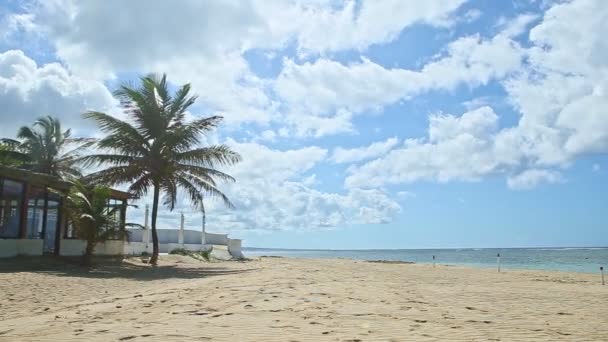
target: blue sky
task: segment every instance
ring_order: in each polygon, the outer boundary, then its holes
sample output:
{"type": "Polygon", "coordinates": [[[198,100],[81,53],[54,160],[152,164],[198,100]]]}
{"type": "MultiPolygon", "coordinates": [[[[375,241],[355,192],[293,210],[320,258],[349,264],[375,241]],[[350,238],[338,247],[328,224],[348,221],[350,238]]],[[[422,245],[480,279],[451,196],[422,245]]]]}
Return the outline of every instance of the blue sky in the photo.
{"type": "MultiPolygon", "coordinates": [[[[420,2],[395,0],[375,1],[179,1],[83,2],[66,0],[8,1],[0,4],[0,105],[3,109],[0,135],[12,136],[18,126],[29,124],[42,115],[55,115],[82,136],[96,136],[96,128],[79,117],[82,112],[92,109],[122,115],[111,93],[116,86],[150,72],[166,73],[174,85],[190,83],[201,98],[190,114],[194,117],[220,113],[226,120],[219,131],[207,137],[207,143],[227,143],[244,156],[244,162],[226,171],[237,177],[237,184],[223,186],[238,208],[229,212],[213,201],[208,204],[209,231],[226,232],[245,240],[245,246],[304,248],[423,248],[446,247],[608,246],[606,222],[608,180],[608,47],[601,33],[608,31],[608,7],[600,0],[546,1],[441,0],[420,2]]],[[[186,213],[188,228],[200,229],[200,217],[183,197],[175,212],[161,211],[160,228],[177,228],[180,211],[186,213]]],[[[129,212],[130,221],[143,221],[142,208],[129,212]]]]}

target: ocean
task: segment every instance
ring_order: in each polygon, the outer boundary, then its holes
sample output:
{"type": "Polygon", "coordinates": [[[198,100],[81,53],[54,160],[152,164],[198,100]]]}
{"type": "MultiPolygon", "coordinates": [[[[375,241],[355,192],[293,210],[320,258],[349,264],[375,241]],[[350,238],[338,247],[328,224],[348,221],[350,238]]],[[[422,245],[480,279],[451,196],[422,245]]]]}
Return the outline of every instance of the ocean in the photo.
{"type": "Polygon", "coordinates": [[[529,269],[592,273],[598,273],[601,265],[608,274],[608,247],[597,248],[504,248],[460,249],[413,249],[391,250],[305,250],[244,248],[243,251],[246,257],[271,256],[281,256],[295,258],[343,258],[361,260],[380,260],[409,261],[419,263],[432,263],[434,255],[437,264],[458,265],[476,267],[497,268],[497,254],[501,254],[501,269],[529,269]]]}

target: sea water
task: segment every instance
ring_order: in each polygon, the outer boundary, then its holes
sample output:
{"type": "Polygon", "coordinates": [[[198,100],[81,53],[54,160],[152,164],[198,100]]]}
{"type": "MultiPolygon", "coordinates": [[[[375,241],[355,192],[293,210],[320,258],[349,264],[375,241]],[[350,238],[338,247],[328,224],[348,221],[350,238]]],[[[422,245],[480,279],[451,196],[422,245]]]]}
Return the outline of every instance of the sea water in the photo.
{"type": "Polygon", "coordinates": [[[414,249],[392,250],[300,250],[278,249],[251,249],[245,248],[244,252],[247,257],[268,256],[280,256],[298,258],[343,258],[361,260],[380,260],[409,261],[419,263],[433,263],[433,255],[437,264],[456,265],[492,268],[497,267],[497,254],[501,256],[501,268],[506,269],[530,269],[593,273],[598,273],[601,265],[608,271],[608,247],[604,248],[505,248],[501,249],[495,248],[469,249],[414,249]]]}

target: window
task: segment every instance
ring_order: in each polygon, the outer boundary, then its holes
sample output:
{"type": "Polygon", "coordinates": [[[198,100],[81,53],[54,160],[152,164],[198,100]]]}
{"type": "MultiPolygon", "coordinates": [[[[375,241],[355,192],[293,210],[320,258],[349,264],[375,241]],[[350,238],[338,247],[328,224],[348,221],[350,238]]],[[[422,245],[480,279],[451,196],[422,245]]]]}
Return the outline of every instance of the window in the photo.
{"type": "Polygon", "coordinates": [[[27,217],[27,230],[26,239],[39,239],[43,238],[43,227],[45,219],[45,191],[41,189],[32,188],[29,195],[27,217]]]}
{"type": "Polygon", "coordinates": [[[0,179],[0,238],[19,238],[21,217],[21,205],[24,185],[22,183],[6,179],[0,179]]]}

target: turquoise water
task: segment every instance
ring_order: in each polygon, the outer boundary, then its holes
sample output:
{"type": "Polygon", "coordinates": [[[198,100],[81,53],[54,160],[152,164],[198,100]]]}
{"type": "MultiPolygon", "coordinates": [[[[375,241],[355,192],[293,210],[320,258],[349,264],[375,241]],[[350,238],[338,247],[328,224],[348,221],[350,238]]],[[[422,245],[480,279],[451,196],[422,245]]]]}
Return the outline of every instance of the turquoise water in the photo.
{"type": "Polygon", "coordinates": [[[495,268],[497,264],[497,253],[501,254],[501,267],[505,269],[530,269],[595,273],[599,273],[599,267],[603,266],[606,271],[608,267],[608,248],[511,248],[509,249],[418,249],[396,250],[302,250],[270,249],[244,249],[244,253],[248,257],[267,255],[301,258],[342,258],[362,260],[386,260],[409,261],[420,263],[432,263],[433,254],[438,264],[458,265],[478,267],[490,267],[495,268]]]}

